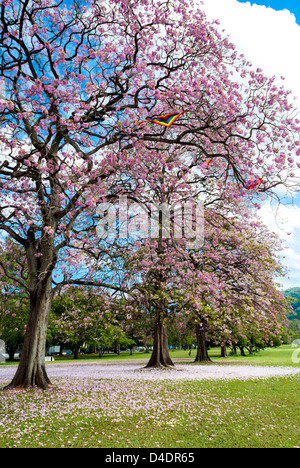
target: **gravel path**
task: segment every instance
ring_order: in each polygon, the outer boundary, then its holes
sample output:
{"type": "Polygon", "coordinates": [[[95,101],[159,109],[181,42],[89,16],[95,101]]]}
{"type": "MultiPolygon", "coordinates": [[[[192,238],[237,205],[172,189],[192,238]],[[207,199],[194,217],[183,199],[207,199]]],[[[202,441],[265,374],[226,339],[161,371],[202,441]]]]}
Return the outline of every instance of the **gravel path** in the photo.
{"type": "MultiPolygon", "coordinates": [[[[66,364],[56,363],[47,364],[47,372],[49,377],[106,379],[139,380],[153,380],[158,381],[167,380],[192,380],[215,379],[237,379],[266,378],[276,376],[296,375],[300,373],[300,368],[278,367],[252,366],[223,364],[205,365],[196,365],[178,364],[175,369],[158,370],[154,369],[144,369],[141,362],[131,362],[129,363],[102,364],[94,363],[70,363],[66,364]]],[[[0,366],[0,379],[11,379],[16,371],[16,366],[0,366]]]]}

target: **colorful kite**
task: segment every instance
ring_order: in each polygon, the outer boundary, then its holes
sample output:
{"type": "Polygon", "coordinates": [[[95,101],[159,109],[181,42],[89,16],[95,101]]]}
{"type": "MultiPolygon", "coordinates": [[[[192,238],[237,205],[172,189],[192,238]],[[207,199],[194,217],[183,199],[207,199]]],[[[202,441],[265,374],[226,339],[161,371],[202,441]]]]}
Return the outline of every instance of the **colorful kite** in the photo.
{"type": "Polygon", "coordinates": [[[171,113],[160,115],[156,117],[147,117],[146,120],[140,121],[142,122],[135,121],[134,129],[140,125],[146,122],[148,126],[151,123],[153,123],[167,127],[169,127],[182,115],[186,113],[187,113],[187,116],[189,119],[190,113],[185,111],[184,112],[178,113],[171,113]]]}
{"type": "Polygon", "coordinates": [[[201,168],[206,167],[208,167],[212,161],[212,159],[206,161],[200,165],[201,168]]]}
{"type": "Polygon", "coordinates": [[[247,190],[250,190],[260,185],[263,180],[263,178],[260,178],[257,182],[246,186],[247,190]]]}
{"type": "Polygon", "coordinates": [[[150,122],[167,127],[169,127],[185,112],[180,112],[182,113],[178,113],[174,114],[170,113],[158,116],[153,118],[149,117],[146,118],[146,121],[150,122]]]}

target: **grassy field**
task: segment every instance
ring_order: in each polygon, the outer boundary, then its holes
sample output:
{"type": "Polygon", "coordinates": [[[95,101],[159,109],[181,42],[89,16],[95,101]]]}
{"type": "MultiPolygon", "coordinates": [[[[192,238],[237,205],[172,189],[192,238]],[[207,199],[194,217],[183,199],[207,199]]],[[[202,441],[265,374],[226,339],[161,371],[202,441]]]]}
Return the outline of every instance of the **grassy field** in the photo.
{"type": "MultiPolygon", "coordinates": [[[[220,357],[221,348],[217,347],[209,350],[209,355],[213,362],[223,362],[233,364],[254,365],[277,366],[300,367],[300,352],[296,354],[297,350],[290,345],[283,345],[277,348],[266,348],[266,349],[251,355],[241,356],[239,350],[236,355],[230,355],[225,359],[220,357]],[[299,363],[293,361],[292,357],[293,353],[298,359],[299,363]]],[[[146,354],[143,352],[134,352],[131,356],[129,352],[121,352],[120,356],[112,353],[105,353],[101,359],[98,354],[83,354],[79,356],[79,361],[99,362],[106,361],[116,362],[129,361],[138,361],[136,360],[146,361],[150,359],[150,354],[146,354]]],[[[170,350],[171,359],[193,363],[196,356],[196,350],[192,350],[191,358],[189,355],[189,351],[183,350],[170,350]]],[[[55,362],[63,362],[74,361],[73,356],[62,356],[64,357],[55,356],[55,362]]],[[[5,364],[1,364],[1,366],[8,365],[17,365],[19,362],[8,362],[5,364]]]]}
{"type": "MultiPolygon", "coordinates": [[[[296,354],[296,350],[290,345],[283,345],[277,348],[269,348],[251,355],[241,356],[239,350],[236,355],[230,355],[225,359],[220,357],[221,349],[218,347],[209,350],[209,355],[213,362],[223,362],[233,364],[254,365],[300,367],[300,352],[296,354]],[[298,357],[298,363],[293,361],[292,356],[298,357]]],[[[86,361],[106,361],[143,360],[147,361],[150,357],[150,354],[136,352],[132,355],[128,352],[123,352],[118,356],[112,353],[106,354],[100,359],[98,355],[80,355],[79,360],[86,361]]],[[[192,350],[191,358],[189,356],[189,351],[181,350],[171,350],[170,353],[172,359],[181,361],[193,362],[196,356],[196,350],[192,350]]],[[[63,357],[55,357],[55,361],[58,362],[72,361],[74,360],[72,356],[65,356],[63,357]]]]}
{"type": "MultiPolygon", "coordinates": [[[[300,375],[263,379],[220,381],[177,381],[151,382],[59,378],[52,380],[55,386],[49,391],[30,390],[25,392],[7,391],[0,393],[0,448],[17,447],[87,447],[117,448],[122,447],[171,448],[234,447],[291,448],[300,446],[299,420],[300,416],[299,401],[300,379],[300,375]]],[[[292,361],[292,354],[295,350],[289,345],[243,358],[239,355],[222,361],[226,362],[253,365],[263,365],[300,366],[292,361]]],[[[134,356],[106,357],[101,359],[145,359],[145,355],[134,356]]],[[[188,358],[188,352],[174,351],[173,358],[180,360],[188,358]]],[[[211,350],[212,359],[218,360],[218,349],[211,350]]],[[[0,385],[5,383],[1,377],[0,367],[0,385]]]]}

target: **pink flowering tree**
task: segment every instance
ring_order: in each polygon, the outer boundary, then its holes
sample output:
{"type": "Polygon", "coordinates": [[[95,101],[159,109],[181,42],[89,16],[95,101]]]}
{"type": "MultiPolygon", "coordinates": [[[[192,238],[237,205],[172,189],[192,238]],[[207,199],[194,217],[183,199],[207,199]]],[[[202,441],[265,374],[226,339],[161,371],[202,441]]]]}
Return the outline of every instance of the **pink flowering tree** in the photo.
{"type": "MultiPolygon", "coordinates": [[[[67,284],[116,287],[113,276],[105,277],[107,272],[88,264],[87,253],[99,260],[104,251],[96,240],[96,205],[108,195],[115,196],[122,181],[116,179],[117,171],[132,169],[138,171],[141,163],[152,159],[154,154],[162,160],[170,154],[179,155],[174,161],[174,172],[184,181],[191,167],[195,169],[210,159],[212,171],[202,182],[202,191],[212,196],[237,198],[243,189],[263,178],[259,191],[268,191],[293,179],[299,142],[295,136],[298,126],[286,90],[276,87],[274,79],[265,78],[260,70],[253,71],[243,57],[239,56],[226,37],[221,37],[199,8],[187,1],[161,2],[157,0],[134,1],[130,0],[103,2],[91,0],[79,6],[77,1],[67,6],[58,0],[6,0],[1,3],[0,28],[1,79],[0,126],[1,159],[0,166],[1,199],[0,230],[21,246],[28,276],[16,275],[13,280],[26,290],[30,298],[30,310],[21,361],[10,387],[25,388],[31,386],[47,388],[50,382],[47,376],[44,359],[46,334],[51,304],[54,294],[67,284]],[[167,112],[182,114],[170,129],[142,122],[148,117],[167,112]],[[215,181],[213,193],[207,192],[206,180],[215,181]]],[[[146,175],[141,169],[139,177],[143,180],[146,175]]],[[[160,175],[161,163],[155,169],[160,175]]]]}
{"type": "Polygon", "coordinates": [[[224,347],[238,342],[241,335],[259,339],[262,345],[271,342],[270,336],[279,339],[283,332],[282,324],[288,312],[288,303],[278,289],[275,278],[283,276],[285,272],[278,257],[282,248],[279,239],[272,235],[262,223],[256,219],[249,217],[249,209],[242,199],[237,210],[223,200],[217,211],[207,208],[205,215],[205,237],[203,245],[197,250],[187,249],[184,239],[147,240],[136,244],[136,250],[125,263],[125,267],[130,268],[128,275],[129,283],[135,275],[137,279],[134,289],[136,296],[136,311],[154,320],[154,349],[147,367],[173,366],[168,349],[168,325],[174,316],[180,327],[185,327],[192,322],[196,330],[198,349],[197,361],[209,361],[205,342],[211,340],[224,347]]]}
{"type": "Polygon", "coordinates": [[[189,255],[190,265],[179,273],[178,277],[182,276],[185,285],[190,285],[191,289],[186,289],[184,297],[186,313],[195,320],[197,330],[198,350],[197,361],[209,360],[205,347],[205,341],[211,340],[224,347],[228,344],[232,346],[236,343],[242,335],[248,338],[247,343],[258,341],[262,346],[270,343],[272,339],[278,343],[283,335],[283,324],[289,309],[288,303],[276,285],[276,278],[283,276],[285,272],[279,260],[279,253],[282,247],[278,238],[270,233],[262,223],[254,219],[245,222],[245,217],[231,216],[226,220],[210,211],[206,219],[206,235],[203,250],[189,255]]]}

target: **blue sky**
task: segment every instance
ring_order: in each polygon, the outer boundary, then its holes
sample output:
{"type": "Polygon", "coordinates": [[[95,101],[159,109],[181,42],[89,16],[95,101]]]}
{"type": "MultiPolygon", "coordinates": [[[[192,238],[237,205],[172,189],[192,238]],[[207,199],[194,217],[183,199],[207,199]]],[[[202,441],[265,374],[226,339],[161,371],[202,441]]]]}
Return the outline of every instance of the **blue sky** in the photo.
{"type": "Polygon", "coordinates": [[[270,1],[262,0],[257,0],[253,1],[245,0],[239,0],[240,3],[247,3],[247,2],[251,4],[263,5],[267,7],[271,7],[273,9],[278,11],[286,9],[293,13],[295,16],[298,24],[300,25],[300,0],[268,0],[270,1]]]}
{"type": "MultiPolygon", "coordinates": [[[[218,19],[220,23],[220,29],[224,30],[239,51],[243,53],[255,66],[263,69],[265,74],[271,76],[285,77],[284,86],[290,90],[295,98],[295,107],[300,109],[300,0],[204,0],[204,9],[210,19],[218,19]]],[[[300,192],[292,199],[287,197],[279,207],[266,202],[260,212],[261,218],[270,229],[278,234],[284,241],[286,248],[282,262],[289,270],[289,278],[280,278],[280,283],[283,289],[291,287],[300,286],[300,192]]]]}
{"type": "MultiPolygon", "coordinates": [[[[286,256],[283,260],[283,263],[290,269],[289,278],[282,280],[283,287],[287,287],[300,286],[300,201],[300,193],[295,195],[295,198],[287,205],[281,208],[281,214],[279,219],[275,217],[268,204],[263,209],[263,216],[267,222],[285,241],[287,247],[286,256]],[[286,233],[289,229],[292,234],[288,237],[286,233]]],[[[246,0],[239,0],[239,3],[247,3],[265,6],[274,10],[280,14],[281,11],[286,10],[295,15],[297,25],[300,25],[300,0],[257,0],[249,2],[246,0]]],[[[299,51],[300,43],[299,41],[296,47],[299,51]]],[[[300,82],[300,77],[298,74],[297,78],[300,82]]]]}

